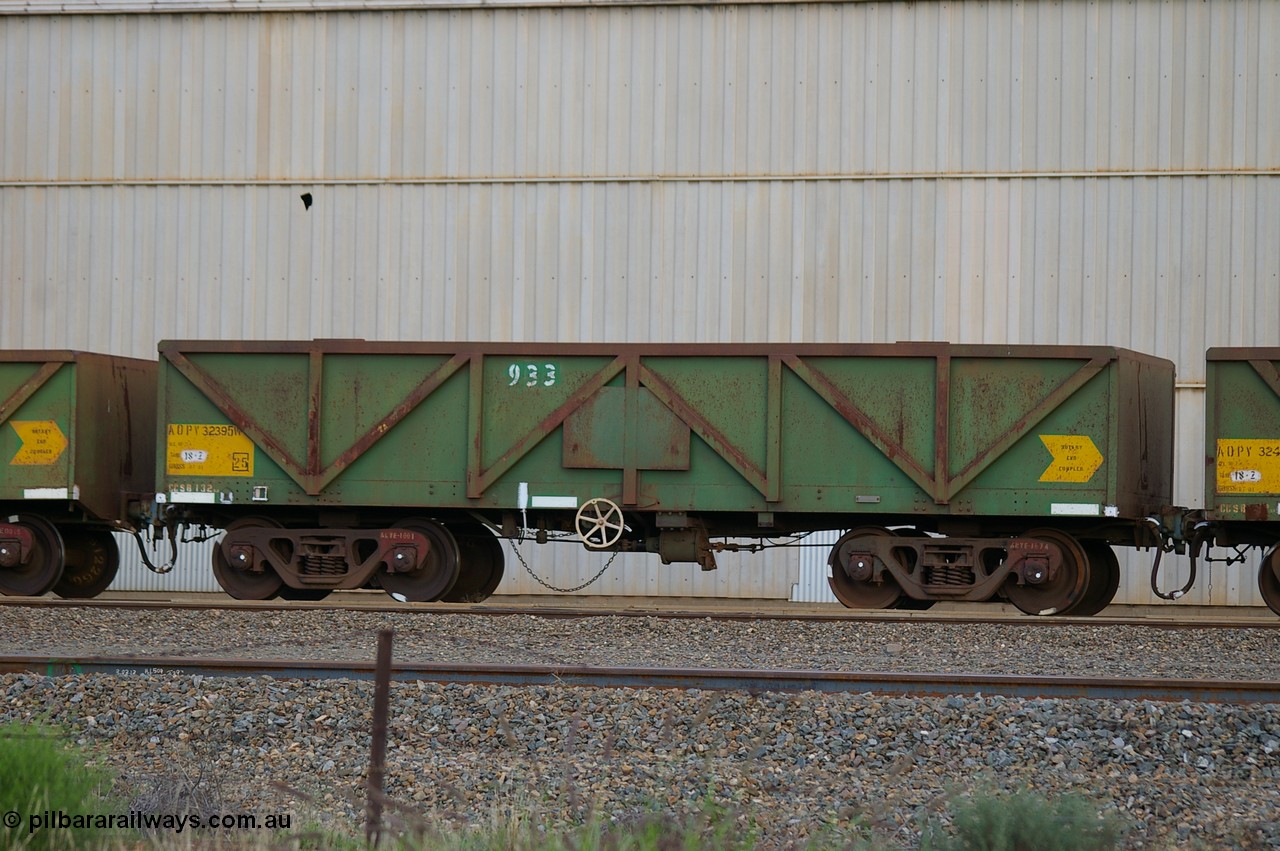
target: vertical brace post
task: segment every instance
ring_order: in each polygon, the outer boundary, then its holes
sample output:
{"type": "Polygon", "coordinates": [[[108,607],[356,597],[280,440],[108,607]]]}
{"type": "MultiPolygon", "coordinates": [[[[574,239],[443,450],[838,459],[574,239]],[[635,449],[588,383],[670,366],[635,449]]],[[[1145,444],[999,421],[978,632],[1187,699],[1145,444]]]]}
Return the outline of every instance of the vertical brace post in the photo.
{"type": "Polygon", "coordinates": [[[467,449],[467,497],[473,499],[482,496],[483,490],[481,482],[483,406],[483,367],[484,355],[477,353],[471,357],[469,377],[468,432],[470,438],[467,449]]]}
{"type": "Polygon", "coordinates": [[[933,496],[936,503],[944,505],[949,503],[948,483],[950,478],[950,462],[949,458],[950,438],[950,423],[951,355],[941,354],[937,357],[936,366],[935,424],[935,457],[933,483],[933,496]]]}
{"type": "Polygon", "coordinates": [[[778,355],[770,355],[768,361],[768,377],[766,410],[765,483],[765,498],[767,502],[777,502],[781,500],[781,468],[782,392],[782,357],[778,355]]]}
{"type": "Polygon", "coordinates": [[[323,376],[323,352],[316,348],[312,348],[309,354],[308,378],[309,382],[307,423],[307,453],[305,463],[305,475],[310,482],[319,475],[321,467],[320,452],[320,441],[323,376]]]}
{"type": "Polygon", "coordinates": [[[625,379],[623,439],[624,455],[622,502],[626,505],[634,505],[638,503],[638,470],[636,437],[639,433],[638,427],[640,383],[639,378],[639,356],[631,356],[626,359],[625,379]]]}

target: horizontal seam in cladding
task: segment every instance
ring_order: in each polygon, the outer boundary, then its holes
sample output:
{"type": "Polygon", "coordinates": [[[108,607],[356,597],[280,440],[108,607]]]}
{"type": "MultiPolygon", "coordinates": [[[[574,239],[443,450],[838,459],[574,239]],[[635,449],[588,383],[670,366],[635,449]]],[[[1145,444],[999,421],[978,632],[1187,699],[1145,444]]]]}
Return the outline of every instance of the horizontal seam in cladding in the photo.
{"type": "Polygon", "coordinates": [[[339,178],[221,179],[194,178],[49,180],[0,180],[0,188],[123,187],[162,186],[385,186],[494,184],[500,185],[538,184],[680,183],[831,182],[994,180],[1109,179],[1235,177],[1280,177],[1280,168],[1259,169],[1152,171],[970,172],[873,173],[865,174],[788,175],[770,174],[748,175],[520,176],[470,176],[419,178],[339,178]]]}
{"type": "Polygon", "coordinates": [[[577,8],[597,9],[651,7],[704,7],[711,5],[720,7],[782,5],[840,4],[850,2],[871,4],[877,0],[715,0],[711,3],[697,0],[530,0],[526,2],[519,0],[443,0],[439,2],[373,0],[369,2],[344,2],[340,0],[257,0],[228,0],[224,2],[154,2],[134,3],[105,1],[101,2],[29,3],[0,7],[0,15],[50,15],[171,14],[236,14],[329,12],[342,13],[377,12],[474,11],[577,8]]]}

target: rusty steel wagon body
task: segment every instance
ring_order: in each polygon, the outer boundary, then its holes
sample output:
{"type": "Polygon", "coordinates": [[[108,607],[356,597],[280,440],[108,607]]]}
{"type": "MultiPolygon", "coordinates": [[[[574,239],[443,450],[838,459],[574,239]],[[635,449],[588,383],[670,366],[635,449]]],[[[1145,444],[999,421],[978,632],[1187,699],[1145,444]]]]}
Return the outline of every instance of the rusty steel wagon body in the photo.
{"type": "Polygon", "coordinates": [[[63,597],[93,597],[106,588],[116,574],[120,559],[112,530],[135,531],[154,490],[156,362],[71,351],[0,351],[0,592],[13,595],[39,595],[51,590],[63,597]]]}
{"type": "Polygon", "coordinates": [[[1031,614],[1092,614],[1110,602],[1120,577],[1114,546],[1154,547],[1153,591],[1177,599],[1195,580],[1195,561],[1207,547],[1267,549],[1257,579],[1264,601],[1280,614],[1280,349],[1212,349],[1208,352],[1204,508],[1171,506],[1174,371],[1171,362],[1117,348],[954,345],[594,345],[323,342],[165,342],[159,363],[68,351],[0,352],[0,594],[91,597],[108,587],[120,559],[110,531],[165,530],[172,541],[220,534],[212,568],[233,597],[317,599],[336,589],[378,587],[409,600],[475,601],[491,594],[504,574],[503,539],[576,540],[595,550],[653,552],[664,562],[716,567],[716,553],[786,546],[817,530],[845,530],[829,553],[830,584],[838,599],[852,607],[926,607],[939,600],[1008,600],[1031,614]],[[1190,554],[1193,566],[1183,590],[1163,594],[1155,582],[1162,551],[1190,554]]]}
{"type": "Polygon", "coordinates": [[[1205,516],[1201,536],[1221,546],[1266,546],[1271,548],[1261,562],[1258,579],[1259,591],[1269,607],[1280,615],[1280,521],[1280,348],[1212,348],[1207,352],[1205,455],[1205,516]]]}
{"type": "Polygon", "coordinates": [[[1148,518],[1168,510],[1172,483],[1174,366],[1168,361],[1116,348],[964,345],[593,345],[335,342],[165,342],[160,345],[157,495],[169,520],[226,529],[213,564],[222,586],[237,598],[320,597],[333,589],[378,586],[412,600],[475,600],[491,594],[504,570],[499,536],[547,539],[575,532],[590,549],[652,551],[665,562],[715,567],[715,554],[823,529],[848,530],[830,552],[833,590],[847,606],[926,606],[937,600],[1007,599],[1026,612],[1089,614],[1110,602],[1119,578],[1112,546],[1159,544],[1148,518]]]}

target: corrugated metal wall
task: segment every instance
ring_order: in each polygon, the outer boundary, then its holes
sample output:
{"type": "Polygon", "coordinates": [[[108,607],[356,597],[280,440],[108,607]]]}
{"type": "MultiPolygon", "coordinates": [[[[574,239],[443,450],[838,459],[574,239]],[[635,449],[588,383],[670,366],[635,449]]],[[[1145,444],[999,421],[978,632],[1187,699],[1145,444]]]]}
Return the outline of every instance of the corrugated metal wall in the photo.
{"type": "Polygon", "coordinates": [[[797,580],[792,588],[789,600],[793,602],[824,603],[839,603],[829,586],[828,578],[830,571],[827,561],[830,549],[840,537],[840,531],[824,531],[812,534],[805,542],[808,546],[798,551],[798,573],[797,580]]]}
{"type": "Polygon", "coordinates": [[[1280,31],[1280,8],[1273,1],[1068,2],[835,3],[333,13],[7,17],[1,30],[6,79],[4,176],[21,180],[182,180],[511,178],[848,175],[1274,169],[1280,165],[1280,59],[1272,38],[1280,31]]]}
{"type": "Polygon", "coordinates": [[[614,182],[377,186],[13,186],[2,189],[0,266],[6,285],[0,331],[15,345],[75,345],[150,357],[161,337],[596,340],[619,341],[890,341],[910,339],[1050,344],[1078,342],[1127,346],[1176,360],[1182,381],[1203,381],[1207,345],[1276,343],[1280,283],[1280,177],[1217,175],[1204,177],[614,182]],[[309,211],[298,198],[303,188],[315,197],[309,211]]]}
{"type": "MultiPolygon", "coordinates": [[[[148,357],[161,337],[657,341],[883,341],[932,338],[971,342],[1116,344],[1174,358],[1180,374],[1178,502],[1200,503],[1203,353],[1209,345],[1280,345],[1280,50],[1280,4],[1269,2],[834,3],[219,14],[24,15],[18,3],[0,3],[0,346],[87,348],[148,357]]],[[[797,562],[749,556],[714,574],[623,558],[590,591],[790,597],[797,562]]],[[[603,562],[571,551],[532,565],[554,585],[577,585],[603,562]]],[[[1213,602],[1254,600],[1248,579],[1214,584],[1213,602]]],[[[540,590],[513,559],[502,591],[540,590]]],[[[1149,602],[1144,572],[1133,571],[1121,599],[1149,602]]]]}

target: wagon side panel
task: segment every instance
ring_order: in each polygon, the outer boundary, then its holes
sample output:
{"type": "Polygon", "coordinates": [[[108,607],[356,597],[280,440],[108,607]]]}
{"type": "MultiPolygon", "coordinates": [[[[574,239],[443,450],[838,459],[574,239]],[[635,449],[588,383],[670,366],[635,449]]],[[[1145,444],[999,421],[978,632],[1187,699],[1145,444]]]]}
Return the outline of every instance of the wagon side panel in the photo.
{"type": "Polygon", "coordinates": [[[10,511],[21,510],[23,506],[54,500],[65,502],[75,498],[75,451],[71,448],[76,440],[78,420],[75,405],[77,366],[70,352],[0,352],[0,463],[0,499],[10,511]]]}
{"type": "Polygon", "coordinates": [[[1149,358],[1137,363],[1111,349],[1020,349],[936,344],[824,347],[451,346],[444,344],[375,344],[322,342],[289,344],[165,344],[160,489],[179,493],[179,501],[481,509],[567,508],[601,495],[632,511],[808,515],[820,526],[852,514],[1040,517],[1084,512],[1137,516],[1168,496],[1171,429],[1172,366],[1149,358]]]}
{"type": "Polygon", "coordinates": [[[1241,534],[1259,534],[1273,539],[1280,534],[1280,349],[1215,348],[1208,351],[1205,464],[1205,504],[1212,518],[1232,524],[1241,534]]]}

